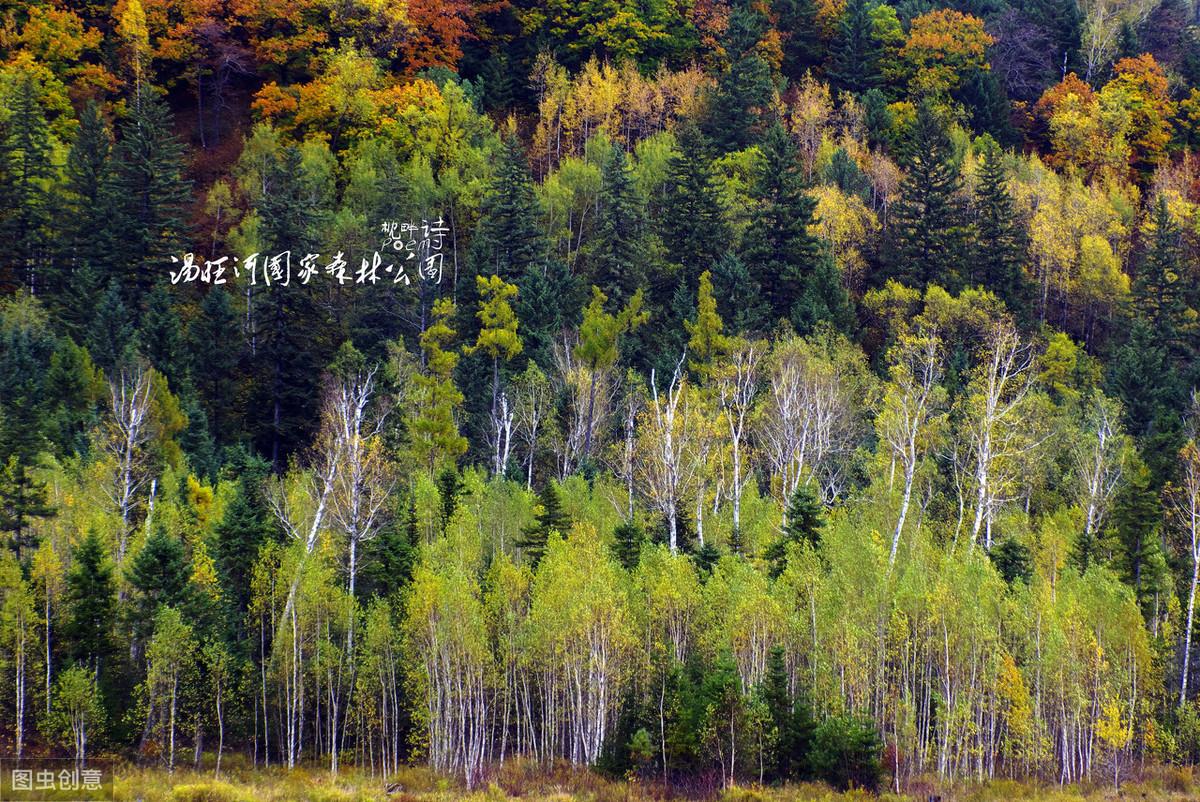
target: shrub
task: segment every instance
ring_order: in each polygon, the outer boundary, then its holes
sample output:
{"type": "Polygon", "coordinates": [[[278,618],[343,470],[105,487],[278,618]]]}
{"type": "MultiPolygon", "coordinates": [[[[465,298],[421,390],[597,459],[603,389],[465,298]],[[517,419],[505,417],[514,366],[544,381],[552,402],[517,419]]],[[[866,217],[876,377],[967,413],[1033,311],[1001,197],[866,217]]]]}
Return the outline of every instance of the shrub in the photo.
{"type": "Polygon", "coordinates": [[[225,783],[215,782],[177,785],[172,790],[172,802],[249,802],[248,797],[242,795],[235,787],[225,783]]]}
{"type": "Polygon", "coordinates": [[[840,789],[863,788],[873,791],[877,789],[881,778],[882,743],[871,721],[850,717],[832,717],[820,724],[814,733],[812,749],[809,758],[814,774],[821,779],[840,789]]]}

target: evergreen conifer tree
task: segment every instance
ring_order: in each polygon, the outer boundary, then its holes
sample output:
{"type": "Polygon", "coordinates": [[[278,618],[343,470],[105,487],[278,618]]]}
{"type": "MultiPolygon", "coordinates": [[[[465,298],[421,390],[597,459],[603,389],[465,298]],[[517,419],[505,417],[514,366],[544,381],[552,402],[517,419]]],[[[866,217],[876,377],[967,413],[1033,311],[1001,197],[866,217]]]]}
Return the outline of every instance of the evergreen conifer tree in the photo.
{"type": "Polygon", "coordinates": [[[809,231],[816,202],[806,194],[796,146],[781,124],[777,122],[768,131],[762,145],[762,162],[753,193],[760,205],[754,229],[748,233],[743,258],[769,304],[774,323],[781,319],[791,319],[794,308],[805,294],[822,259],[820,243],[809,231]]]}
{"type": "Polygon", "coordinates": [[[56,172],[51,160],[49,131],[37,84],[31,74],[21,73],[17,81],[10,112],[0,132],[4,135],[0,156],[4,163],[0,168],[0,237],[5,243],[5,264],[11,265],[15,272],[3,279],[11,286],[23,286],[33,294],[42,294],[53,285],[47,274],[50,230],[54,214],[54,200],[51,193],[56,172]]]}
{"type": "Polygon", "coordinates": [[[121,366],[128,364],[133,359],[136,349],[136,331],[132,315],[126,305],[117,280],[112,279],[94,307],[94,314],[87,333],[86,344],[95,364],[112,377],[121,366]]]}
{"type": "Polygon", "coordinates": [[[956,292],[963,284],[962,270],[966,254],[967,231],[958,193],[961,183],[960,173],[951,160],[951,144],[944,126],[932,106],[927,101],[921,103],[902,154],[906,175],[900,186],[900,196],[892,210],[892,263],[899,276],[914,287],[922,288],[933,282],[956,292]]]}
{"type": "MultiPolygon", "coordinates": [[[[679,152],[671,160],[667,185],[667,196],[662,223],[664,242],[668,243],[671,261],[683,267],[685,276],[694,276],[717,260],[727,248],[729,236],[724,220],[707,143],[702,133],[693,124],[684,124],[678,133],[679,152]]],[[[653,300],[661,308],[668,298],[657,294],[653,300]]],[[[673,283],[669,288],[654,288],[669,293],[675,288],[673,283]]]]}
{"type": "Polygon", "coordinates": [[[716,88],[713,92],[705,132],[719,152],[739,150],[752,144],[761,114],[769,107],[775,91],[773,69],[759,44],[771,26],[761,6],[756,0],[735,0],[722,43],[730,63],[728,68],[718,76],[716,88]]]}
{"type": "Polygon", "coordinates": [[[89,529],[84,539],[74,551],[71,569],[67,577],[66,606],[68,612],[63,634],[76,660],[85,664],[98,675],[114,652],[113,627],[117,610],[115,585],[111,565],[96,529],[89,529]]]}
{"type": "Polygon", "coordinates": [[[828,73],[829,80],[835,86],[858,95],[879,86],[882,78],[879,67],[879,46],[873,34],[873,23],[870,12],[873,5],[869,0],[848,0],[838,22],[828,73]]]}
{"type": "Polygon", "coordinates": [[[976,223],[976,254],[971,264],[980,271],[976,276],[980,283],[997,294],[1005,303],[1009,310],[1018,311],[1024,308],[1028,301],[1027,286],[1022,269],[1024,238],[1014,211],[1012,198],[1007,186],[1008,178],[1001,149],[990,139],[984,146],[975,201],[977,210],[976,223]]]}
{"type": "Polygon", "coordinates": [[[1155,335],[1156,342],[1166,349],[1170,359],[1181,359],[1191,355],[1185,347],[1186,336],[1194,325],[1191,319],[1196,316],[1188,309],[1184,291],[1185,282],[1182,271],[1183,254],[1180,229],[1171,216],[1164,198],[1160,196],[1155,206],[1151,225],[1153,232],[1138,269],[1133,287],[1134,297],[1139,310],[1145,317],[1155,335]]]}
{"type": "Polygon", "coordinates": [[[603,168],[597,222],[594,238],[595,246],[590,258],[594,266],[594,283],[604,288],[611,299],[620,306],[626,303],[638,289],[643,287],[647,280],[647,244],[645,240],[645,221],[641,203],[624,150],[619,146],[614,146],[610,157],[603,168]]]}
{"type": "Polygon", "coordinates": [[[764,557],[770,565],[770,572],[773,577],[778,577],[786,566],[788,544],[805,543],[814,548],[818,547],[825,520],[825,510],[811,483],[801,483],[792,494],[786,511],[785,522],[781,536],[764,552],[764,557]]]}
{"type": "Polygon", "coordinates": [[[632,521],[626,521],[619,524],[614,530],[613,535],[614,543],[613,547],[614,553],[618,560],[626,570],[633,571],[637,566],[640,560],[641,550],[645,541],[645,534],[638,524],[632,521]]]}
{"type": "Polygon", "coordinates": [[[142,548],[130,563],[128,579],[133,591],[130,617],[134,636],[140,639],[148,637],[153,628],[154,619],[160,607],[167,606],[179,609],[186,607],[191,600],[189,578],[192,571],[182,542],[168,533],[160,522],[153,527],[142,548]]]}
{"type": "Polygon", "coordinates": [[[121,136],[114,153],[112,245],[124,288],[134,309],[140,309],[144,297],[158,276],[170,266],[172,255],[179,259],[178,249],[185,228],[184,207],[189,197],[190,183],[183,178],[184,156],[183,145],[173,133],[171,115],[165,104],[146,92],[140,102],[133,105],[128,118],[121,128],[121,136]]]}
{"type": "Polygon", "coordinates": [[[521,548],[535,570],[545,553],[546,545],[551,531],[556,531],[565,537],[569,532],[571,520],[562,508],[558,489],[553,482],[548,482],[538,496],[540,509],[535,516],[535,521],[523,528],[520,536],[516,542],[517,546],[521,548]]]}
{"type": "MultiPolygon", "coordinates": [[[[476,275],[495,275],[510,283],[518,281],[530,270],[543,267],[548,251],[541,225],[541,212],[523,149],[515,134],[510,132],[505,138],[495,178],[482,204],[479,222],[473,236],[468,257],[469,268],[465,286],[468,290],[476,275]]],[[[467,298],[462,298],[461,307],[472,309],[467,298]]],[[[460,335],[469,339],[473,334],[465,329],[460,335]]]]}

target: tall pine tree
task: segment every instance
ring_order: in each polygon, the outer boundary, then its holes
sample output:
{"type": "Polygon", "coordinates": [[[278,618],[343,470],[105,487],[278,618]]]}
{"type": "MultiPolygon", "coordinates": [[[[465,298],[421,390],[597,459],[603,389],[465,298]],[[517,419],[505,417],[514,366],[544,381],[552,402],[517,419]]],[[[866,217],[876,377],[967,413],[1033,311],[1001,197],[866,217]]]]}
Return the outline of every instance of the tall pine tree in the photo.
{"type": "Polygon", "coordinates": [[[165,104],[146,92],[139,103],[134,104],[121,130],[121,137],[114,154],[113,197],[116,201],[111,223],[110,235],[123,287],[133,308],[140,309],[145,295],[158,277],[171,265],[171,257],[176,256],[185,230],[184,207],[189,197],[190,183],[183,178],[184,147],[172,131],[172,118],[165,104]]]}
{"type": "Polygon", "coordinates": [[[539,508],[534,521],[523,529],[516,543],[523,551],[535,570],[545,553],[546,545],[551,532],[556,531],[565,537],[569,531],[571,520],[562,507],[559,491],[553,482],[548,482],[539,494],[538,499],[539,508]]]}
{"type": "Polygon", "coordinates": [[[89,102],[81,112],[79,128],[65,163],[64,222],[59,248],[55,296],[68,331],[77,341],[81,341],[90,323],[97,295],[103,290],[102,278],[112,253],[112,194],[111,135],[95,102],[89,102]]]}
{"type": "Polygon", "coordinates": [[[879,67],[880,47],[874,36],[871,9],[875,4],[867,0],[848,0],[839,20],[828,72],[829,81],[835,86],[858,95],[879,86],[882,80],[879,67]]]}
{"type": "Polygon", "coordinates": [[[20,73],[9,115],[3,124],[3,147],[0,154],[4,164],[0,165],[0,237],[6,244],[2,263],[9,267],[2,279],[10,287],[22,286],[35,295],[44,294],[50,284],[47,269],[49,264],[48,251],[51,223],[54,216],[54,203],[51,193],[55,171],[51,160],[49,132],[36,81],[27,73],[20,73]]]}
{"type": "Polygon", "coordinates": [[[604,288],[610,298],[619,305],[625,304],[639,288],[643,288],[647,280],[648,247],[645,236],[645,219],[641,200],[633,182],[633,177],[623,148],[616,144],[603,169],[596,228],[590,257],[593,265],[593,283],[604,288]]]}
{"type": "Polygon", "coordinates": [[[900,186],[900,196],[891,213],[892,263],[896,275],[919,289],[933,282],[956,292],[963,284],[962,270],[966,255],[967,230],[960,196],[961,176],[952,159],[951,144],[945,126],[929,102],[922,102],[903,149],[902,160],[907,173],[900,186]]]}
{"type": "Polygon", "coordinates": [[[1023,272],[1024,236],[1014,212],[1012,198],[1008,188],[1008,174],[1000,148],[990,138],[986,138],[975,197],[976,217],[975,255],[971,262],[973,279],[995,293],[1005,302],[1008,309],[1017,312],[1027,307],[1028,300],[1027,283],[1023,272]]]}
{"type": "Polygon", "coordinates": [[[734,0],[723,42],[724,48],[730,62],[728,68],[718,76],[705,125],[705,133],[720,152],[740,150],[753,143],[761,115],[770,106],[775,90],[773,68],[764,51],[762,41],[771,26],[758,0],[734,0]]]}

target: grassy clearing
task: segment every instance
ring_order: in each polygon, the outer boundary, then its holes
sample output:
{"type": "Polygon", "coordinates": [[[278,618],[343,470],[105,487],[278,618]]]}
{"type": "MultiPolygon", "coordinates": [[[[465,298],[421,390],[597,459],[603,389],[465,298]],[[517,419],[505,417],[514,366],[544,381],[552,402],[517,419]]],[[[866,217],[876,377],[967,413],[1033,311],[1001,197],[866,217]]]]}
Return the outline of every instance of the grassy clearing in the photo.
{"type": "MultiPolygon", "coordinates": [[[[458,802],[503,802],[519,799],[529,802],[657,802],[667,798],[659,788],[636,782],[614,782],[592,773],[563,766],[551,769],[514,763],[494,771],[484,787],[470,791],[423,768],[409,768],[389,778],[386,785],[383,779],[348,769],[335,778],[320,770],[257,769],[233,765],[217,780],[211,771],[178,770],[171,776],[161,769],[127,766],[117,772],[116,799],[120,802],[458,802]],[[389,795],[388,783],[398,787],[389,795]]],[[[887,802],[927,802],[940,797],[941,802],[1102,802],[1133,799],[1145,802],[1181,802],[1200,798],[1200,786],[1189,769],[1150,769],[1136,782],[1124,783],[1119,794],[1109,786],[1059,788],[1004,780],[973,786],[944,787],[933,781],[914,783],[905,795],[885,794],[877,797],[861,792],[840,793],[822,785],[804,784],[779,788],[737,788],[706,797],[717,802],[861,802],[872,798],[887,802]]]]}

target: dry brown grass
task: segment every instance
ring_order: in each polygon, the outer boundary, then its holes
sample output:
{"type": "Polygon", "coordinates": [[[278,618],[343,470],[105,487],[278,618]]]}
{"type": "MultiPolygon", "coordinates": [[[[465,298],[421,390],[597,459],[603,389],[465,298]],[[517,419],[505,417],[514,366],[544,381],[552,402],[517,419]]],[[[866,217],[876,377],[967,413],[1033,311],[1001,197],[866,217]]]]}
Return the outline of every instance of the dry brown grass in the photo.
{"type": "MultiPolygon", "coordinates": [[[[278,768],[264,769],[234,764],[216,779],[211,771],[177,770],[172,776],[161,769],[127,766],[117,772],[116,799],[124,802],[459,802],[662,802],[668,797],[660,787],[645,783],[612,781],[591,772],[560,763],[548,767],[517,760],[491,770],[480,788],[469,790],[422,767],[407,768],[387,779],[404,789],[389,796],[382,778],[350,769],[333,778],[325,771],[313,768],[288,771],[278,768]]],[[[872,798],[887,802],[928,802],[932,797],[944,802],[1113,802],[1119,799],[1146,802],[1181,802],[1200,799],[1200,790],[1190,769],[1165,768],[1147,769],[1137,781],[1123,785],[1119,794],[1109,785],[1059,787],[1001,780],[981,785],[944,786],[931,779],[913,783],[907,794],[872,796],[862,792],[840,793],[820,784],[801,784],[778,788],[738,787],[707,797],[713,802],[861,802],[872,798]]]]}

